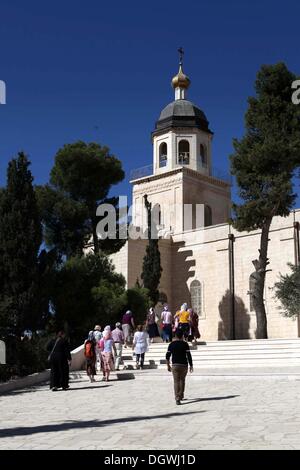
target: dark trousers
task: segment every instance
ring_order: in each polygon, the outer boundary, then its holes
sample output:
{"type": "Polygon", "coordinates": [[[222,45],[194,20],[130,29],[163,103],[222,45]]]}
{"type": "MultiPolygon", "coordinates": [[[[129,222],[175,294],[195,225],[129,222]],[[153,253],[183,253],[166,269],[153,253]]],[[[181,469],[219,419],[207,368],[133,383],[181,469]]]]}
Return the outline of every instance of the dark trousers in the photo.
{"type": "Polygon", "coordinates": [[[138,365],[140,361],[140,364],[143,368],[145,353],[140,353],[142,354],[136,354],[136,362],[138,365]]]}
{"type": "Polygon", "coordinates": [[[188,370],[188,366],[174,365],[172,365],[172,370],[174,382],[174,386],[175,400],[182,400],[184,397],[185,384],[185,380],[188,370]]]}
{"type": "Polygon", "coordinates": [[[184,338],[186,339],[188,338],[190,326],[189,323],[179,323],[178,328],[182,330],[183,332],[184,338]]]}
{"type": "Polygon", "coordinates": [[[69,383],[69,369],[68,360],[64,357],[58,354],[53,354],[51,361],[50,385],[50,388],[56,387],[59,388],[67,388],[69,383]]]}
{"type": "Polygon", "coordinates": [[[162,337],[163,341],[172,341],[172,325],[170,324],[164,324],[162,331],[162,337]]]}

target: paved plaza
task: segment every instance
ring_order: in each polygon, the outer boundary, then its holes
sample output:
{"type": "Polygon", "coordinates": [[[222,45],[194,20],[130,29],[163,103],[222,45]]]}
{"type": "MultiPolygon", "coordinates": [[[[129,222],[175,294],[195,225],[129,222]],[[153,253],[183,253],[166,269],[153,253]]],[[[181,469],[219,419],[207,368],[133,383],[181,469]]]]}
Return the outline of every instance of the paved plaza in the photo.
{"type": "Polygon", "coordinates": [[[0,426],[0,449],[144,449],[148,450],[175,449],[300,449],[300,376],[268,376],[204,377],[198,374],[188,376],[185,401],[179,407],[174,402],[171,375],[157,371],[139,371],[132,380],[117,380],[115,375],[109,383],[99,382],[91,385],[84,374],[73,375],[70,391],[51,392],[46,384],[12,392],[0,396],[1,421],[0,426]]]}

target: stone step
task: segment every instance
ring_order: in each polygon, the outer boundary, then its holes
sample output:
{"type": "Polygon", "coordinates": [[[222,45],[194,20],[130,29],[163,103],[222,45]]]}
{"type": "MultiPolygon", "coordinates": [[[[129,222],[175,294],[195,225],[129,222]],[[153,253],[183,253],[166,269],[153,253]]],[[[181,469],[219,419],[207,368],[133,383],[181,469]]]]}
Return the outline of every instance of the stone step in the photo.
{"type": "MultiPolygon", "coordinates": [[[[202,361],[200,362],[209,361],[225,361],[229,360],[242,361],[247,361],[252,359],[270,361],[278,359],[279,360],[292,360],[290,359],[300,360],[300,352],[296,352],[292,353],[271,354],[273,353],[265,354],[258,354],[260,353],[252,354],[238,355],[234,354],[220,355],[208,355],[192,354],[193,362],[202,361]]],[[[160,360],[165,359],[166,355],[164,354],[155,356],[151,354],[146,354],[146,358],[156,361],[160,360]]],[[[135,360],[135,356],[125,360],[135,360]]]]}
{"type": "MultiPolygon", "coordinates": [[[[292,366],[300,369],[300,339],[283,339],[279,338],[268,340],[244,340],[228,341],[210,342],[206,343],[202,342],[198,342],[197,346],[190,345],[193,361],[194,369],[199,370],[211,369],[246,368],[256,369],[254,368],[273,367],[284,368],[288,366],[292,366]]],[[[145,358],[145,369],[156,369],[160,370],[166,368],[166,361],[165,357],[168,346],[168,343],[151,343],[145,358]]],[[[136,370],[135,357],[130,349],[124,350],[123,360],[123,364],[127,369],[136,370]]]]}
{"type": "MultiPolygon", "coordinates": [[[[200,349],[232,349],[240,349],[240,350],[252,348],[263,348],[267,349],[270,348],[293,347],[300,347],[300,340],[287,340],[267,341],[269,342],[254,340],[253,341],[241,342],[238,341],[234,342],[228,342],[222,341],[214,343],[198,343],[196,348],[200,349]]],[[[150,350],[163,350],[168,347],[168,343],[162,343],[156,344],[154,343],[150,345],[150,350]]],[[[189,344],[191,349],[193,349],[196,347],[189,344]]]]}
{"type": "MultiPolygon", "coordinates": [[[[267,362],[263,361],[249,361],[247,362],[243,361],[237,362],[231,361],[219,363],[213,361],[204,363],[197,363],[193,362],[193,367],[195,370],[204,369],[215,369],[238,368],[253,368],[278,367],[283,369],[284,371],[287,366],[297,368],[300,374],[300,361],[289,361],[287,364],[287,361],[279,361],[277,360],[272,362],[268,361],[267,362]]],[[[144,369],[165,369],[166,365],[162,363],[146,361],[144,365],[144,369]]],[[[133,370],[136,369],[134,360],[132,363],[128,363],[124,364],[124,367],[129,370],[133,370]]]]}
{"type": "MultiPolygon", "coordinates": [[[[288,365],[292,361],[294,365],[298,365],[300,368],[300,356],[294,357],[288,358],[290,359],[284,358],[279,358],[265,359],[258,357],[258,358],[254,356],[246,360],[236,358],[222,359],[218,359],[210,358],[205,360],[197,359],[193,358],[193,365],[203,365],[207,364],[211,365],[218,364],[222,365],[231,364],[249,364],[254,362],[258,364],[262,363],[263,364],[272,364],[279,363],[288,365]]],[[[166,360],[162,358],[154,360],[154,359],[145,357],[145,365],[149,362],[153,364],[166,364],[166,360]]],[[[123,361],[123,364],[135,364],[135,360],[130,361],[123,361]]]]}
{"type": "MultiPolygon", "coordinates": [[[[278,346],[271,348],[260,347],[260,348],[256,347],[256,348],[251,347],[247,348],[231,348],[213,349],[202,347],[194,348],[190,348],[191,354],[227,354],[225,353],[234,354],[243,354],[260,352],[268,354],[274,352],[274,353],[289,352],[295,352],[300,351],[300,345],[296,346],[290,345],[292,346],[282,346],[278,347],[278,346]]],[[[166,354],[168,348],[156,349],[149,348],[147,352],[155,355],[162,354],[166,354]]],[[[128,353],[124,356],[128,357],[133,355],[128,353]]]]}
{"type": "MultiPolygon", "coordinates": [[[[212,348],[208,348],[204,346],[201,346],[190,348],[192,354],[202,353],[201,354],[207,353],[212,354],[228,353],[232,354],[235,353],[240,354],[238,353],[244,354],[250,352],[254,353],[259,352],[267,353],[272,352],[278,353],[286,351],[300,351],[300,344],[298,345],[277,345],[273,347],[267,347],[263,346],[259,347],[254,347],[252,346],[247,348],[243,347],[239,347],[233,348],[234,347],[212,348]]],[[[153,354],[165,354],[168,348],[154,348],[150,347],[147,352],[153,354]]],[[[129,353],[123,354],[128,356],[132,355],[133,351],[129,353]]]]}
{"type": "MultiPolygon", "coordinates": [[[[225,344],[231,346],[229,345],[234,345],[238,344],[242,345],[259,344],[263,344],[290,343],[295,343],[300,344],[300,338],[272,338],[270,339],[251,339],[233,340],[229,340],[209,341],[205,342],[204,340],[200,339],[198,342],[198,344],[204,343],[208,345],[216,345],[225,344]]],[[[157,345],[161,344],[165,344],[163,343],[157,343],[157,345]]],[[[155,343],[152,344],[156,345],[155,343]]]]}
{"type": "MultiPolygon", "coordinates": [[[[254,362],[259,363],[270,363],[281,362],[287,364],[292,361],[300,365],[300,354],[296,355],[282,356],[273,355],[268,357],[259,355],[253,355],[246,357],[235,356],[223,357],[205,357],[193,356],[193,364],[205,364],[209,363],[212,364],[237,363],[241,363],[245,364],[254,362]]],[[[155,358],[152,356],[146,356],[146,361],[151,361],[156,364],[166,363],[166,360],[164,356],[162,356],[155,358]]],[[[123,364],[136,363],[135,358],[123,360],[123,364]]]]}

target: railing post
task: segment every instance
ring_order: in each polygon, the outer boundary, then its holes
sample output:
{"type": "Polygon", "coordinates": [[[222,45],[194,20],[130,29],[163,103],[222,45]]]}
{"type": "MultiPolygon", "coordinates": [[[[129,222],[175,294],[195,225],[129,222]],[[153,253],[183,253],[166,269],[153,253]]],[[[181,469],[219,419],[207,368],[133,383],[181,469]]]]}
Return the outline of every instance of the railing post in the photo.
{"type": "Polygon", "coordinates": [[[299,233],[299,222],[297,221],[298,222],[294,222],[293,227],[294,225],[294,247],[295,265],[298,266],[299,266],[300,262],[300,252],[299,233]]]}
{"type": "Polygon", "coordinates": [[[228,234],[229,243],[228,247],[229,257],[229,284],[230,296],[231,312],[232,330],[231,328],[232,334],[232,338],[234,341],[235,337],[235,282],[234,259],[234,244],[235,238],[233,234],[228,234]]]}
{"type": "MultiPolygon", "coordinates": [[[[298,221],[294,221],[293,228],[294,226],[294,252],[295,266],[299,266],[300,264],[300,252],[299,233],[299,225],[300,225],[298,221]]],[[[298,321],[298,337],[300,337],[300,314],[298,314],[297,323],[298,321]]]]}

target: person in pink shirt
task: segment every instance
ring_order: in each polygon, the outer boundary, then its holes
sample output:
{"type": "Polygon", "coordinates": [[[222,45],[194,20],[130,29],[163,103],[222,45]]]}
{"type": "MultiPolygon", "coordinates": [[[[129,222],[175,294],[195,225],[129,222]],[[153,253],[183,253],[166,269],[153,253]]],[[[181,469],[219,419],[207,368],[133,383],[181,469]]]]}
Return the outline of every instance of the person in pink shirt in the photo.
{"type": "Polygon", "coordinates": [[[122,351],[124,343],[124,334],[121,328],[121,323],[117,322],[115,326],[117,327],[112,331],[111,335],[114,342],[115,347],[116,351],[115,362],[115,370],[119,370],[119,368],[122,356],[122,351]]]}
{"type": "Polygon", "coordinates": [[[116,355],[116,350],[113,339],[112,338],[111,331],[105,329],[104,332],[103,337],[99,342],[100,349],[103,362],[103,379],[107,381],[108,383],[109,379],[110,371],[114,370],[114,365],[113,350],[115,355],[116,355]]]}

